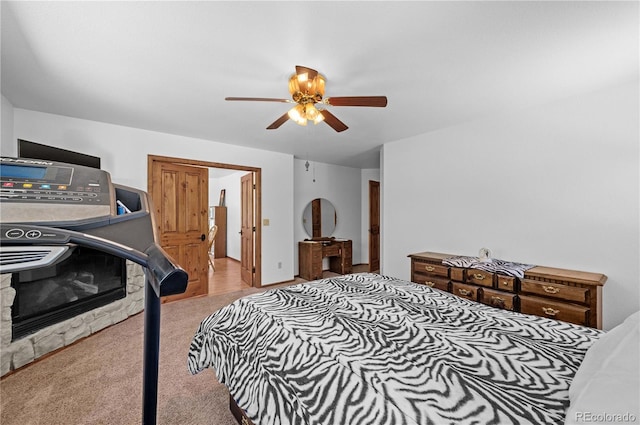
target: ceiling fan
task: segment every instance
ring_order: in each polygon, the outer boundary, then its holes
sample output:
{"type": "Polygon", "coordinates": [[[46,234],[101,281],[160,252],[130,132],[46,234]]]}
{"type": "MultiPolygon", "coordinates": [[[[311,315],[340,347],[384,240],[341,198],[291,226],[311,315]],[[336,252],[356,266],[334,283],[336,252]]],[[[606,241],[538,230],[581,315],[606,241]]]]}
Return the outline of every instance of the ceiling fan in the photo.
{"type": "Polygon", "coordinates": [[[254,101],[296,103],[294,107],[268,126],[267,129],[277,129],[289,119],[304,127],[310,120],[315,124],[324,121],[336,131],[341,132],[348,128],[343,122],[324,107],[329,106],[385,107],[387,103],[387,96],[349,96],[324,98],[325,90],[325,78],[315,70],[304,66],[296,66],[296,73],[289,78],[289,89],[292,99],[241,97],[225,97],[226,101],[254,101]]]}

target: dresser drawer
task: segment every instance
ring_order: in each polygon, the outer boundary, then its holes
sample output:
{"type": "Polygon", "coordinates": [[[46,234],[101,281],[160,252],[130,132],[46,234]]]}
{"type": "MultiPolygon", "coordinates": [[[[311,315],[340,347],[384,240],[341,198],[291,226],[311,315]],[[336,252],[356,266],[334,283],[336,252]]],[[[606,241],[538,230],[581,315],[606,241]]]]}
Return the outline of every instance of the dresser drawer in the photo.
{"type": "Polygon", "coordinates": [[[308,255],[314,258],[322,258],[322,247],[320,244],[311,242],[299,242],[299,251],[301,255],[308,255]]]}
{"type": "Polygon", "coordinates": [[[466,282],[487,287],[493,287],[494,274],[486,271],[473,269],[468,269],[466,273],[466,282]]]}
{"type": "Polygon", "coordinates": [[[450,270],[450,276],[451,280],[460,282],[464,282],[465,269],[463,268],[451,267],[450,270]]]}
{"type": "Polygon", "coordinates": [[[521,283],[521,292],[531,294],[540,295],[566,301],[584,303],[588,303],[589,290],[588,288],[578,287],[532,280],[524,278],[521,283]]]}
{"type": "Polygon", "coordinates": [[[456,282],[451,282],[451,291],[454,295],[472,300],[477,302],[478,296],[478,292],[479,288],[475,286],[460,283],[456,282]]]}
{"type": "Polygon", "coordinates": [[[322,254],[324,257],[339,256],[340,256],[341,252],[341,247],[337,244],[333,244],[331,245],[323,246],[322,250],[322,254]]]}
{"type": "Polygon", "coordinates": [[[491,289],[483,289],[479,293],[478,301],[491,306],[508,310],[514,311],[516,297],[515,293],[503,292],[491,289]]]}
{"type": "Polygon", "coordinates": [[[449,270],[448,266],[433,264],[414,259],[412,262],[412,273],[420,273],[435,276],[449,277],[449,270]]]}
{"type": "Polygon", "coordinates": [[[558,302],[547,299],[530,296],[520,296],[520,310],[522,313],[535,315],[564,321],[581,325],[589,325],[589,319],[590,309],[586,307],[565,303],[558,302]]]}
{"type": "Polygon", "coordinates": [[[445,291],[449,291],[449,280],[444,278],[429,276],[418,274],[414,274],[412,281],[419,284],[423,284],[427,286],[445,291]]]}
{"type": "Polygon", "coordinates": [[[500,275],[498,274],[496,277],[496,288],[502,291],[517,292],[517,282],[518,282],[516,277],[500,275]]]}
{"type": "Polygon", "coordinates": [[[322,276],[322,247],[320,244],[308,242],[299,242],[299,274],[301,278],[308,280],[320,279],[322,276]]]}

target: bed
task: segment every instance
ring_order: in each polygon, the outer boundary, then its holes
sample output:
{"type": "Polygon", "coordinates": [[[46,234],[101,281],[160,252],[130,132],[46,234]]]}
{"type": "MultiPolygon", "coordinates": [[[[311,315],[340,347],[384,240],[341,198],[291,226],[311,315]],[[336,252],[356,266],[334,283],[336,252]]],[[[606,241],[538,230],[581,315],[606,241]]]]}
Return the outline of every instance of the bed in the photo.
{"type": "Polygon", "coordinates": [[[205,318],[194,335],[188,354],[188,369],[194,374],[211,367],[220,382],[227,386],[233,399],[251,421],[259,425],[286,424],[561,424],[568,420],[568,409],[579,424],[579,411],[580,392],[572,388],[577,403],[570,409],[571,384],[587,352],[606,334],[598,330],[544,318],[505,311],[463,299],[442,291],[391,277],[364,272],[270,290],[240,299],[205,318]]]}

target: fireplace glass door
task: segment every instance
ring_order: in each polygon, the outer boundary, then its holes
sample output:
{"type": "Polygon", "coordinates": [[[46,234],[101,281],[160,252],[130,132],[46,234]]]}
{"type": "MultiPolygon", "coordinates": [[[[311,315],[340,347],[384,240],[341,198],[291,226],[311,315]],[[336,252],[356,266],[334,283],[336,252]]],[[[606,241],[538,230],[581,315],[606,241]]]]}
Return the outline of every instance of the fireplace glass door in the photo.
{"type": "Polygon", "coordinates": [[[73,247],[63,259],[50,266],[13,273],[11,286],[17,291],[12,308],[12,339],[14,340],[43,328],[70,318],[82,313],[107,304],[126,296],[126,263],[124,259],[92,249],[83,247],[73,247]]]}

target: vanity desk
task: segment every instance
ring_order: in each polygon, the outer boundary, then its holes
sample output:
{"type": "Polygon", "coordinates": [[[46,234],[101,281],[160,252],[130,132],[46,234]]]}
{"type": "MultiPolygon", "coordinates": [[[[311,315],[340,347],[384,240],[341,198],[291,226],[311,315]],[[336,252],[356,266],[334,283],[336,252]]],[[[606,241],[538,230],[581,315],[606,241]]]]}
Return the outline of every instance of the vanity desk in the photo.
{"type": "Polygon", "coordinates": [[[322,279],[324,258],[329,258],[329,270],[339,274],[348,274],[352,272],[352,241],[348,239],[341,239],[330,236],[335,231],[337,220],[337,214],[335,208],[331,202],[323,198],[316,198],[309,202],[303,213],[302,224],[309,238],[299,242],[299,276],[306,280],[322,279]]]}
{"type": "Polygon", "coordinates": [[[317,239],[309,239],[299,242],[299,276],[306,280],[314,280],[322,278],[323,268],[323,259],[329,257],[329,270],[339,274],[349,274],[352,270],[352,241],[345,239],[323,238],[317,239]]]}

